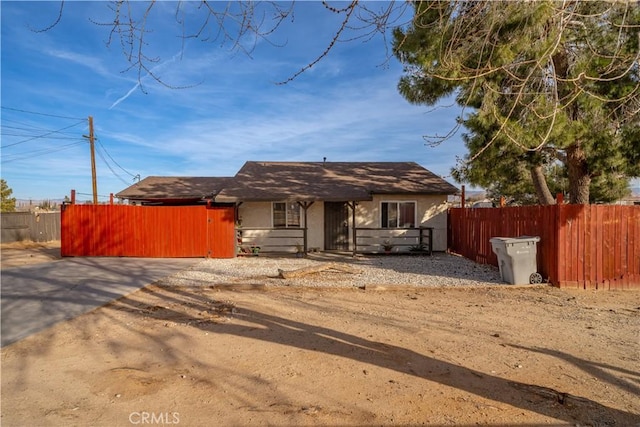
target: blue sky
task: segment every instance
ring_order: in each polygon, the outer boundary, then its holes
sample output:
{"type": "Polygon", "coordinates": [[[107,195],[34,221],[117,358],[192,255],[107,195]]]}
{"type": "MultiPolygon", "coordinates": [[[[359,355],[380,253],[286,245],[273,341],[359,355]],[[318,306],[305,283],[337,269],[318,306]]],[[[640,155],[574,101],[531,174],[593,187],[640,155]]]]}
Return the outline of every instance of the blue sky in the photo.
{"type": "Polygon", "coordinates": [[[110,29],[90,22],[113,19],[107,2],[66,2],[61,22],[47,32],[34,32],[55,22],[60,6],[59,2],[10,2],[2,1],[2,111],[2,175],[19,199],[60,199],[75,189],[82,199],[91,199],[90,150],[84,135],[88,134],[87,116],[93,116],[97,141],[97,176],[100,201],[132,184],[135,175],[208,176],[233,176],[246,160],[321,161],[325,157],[330,161],[415,161],[451,182],[450,169],[465,151],[459,135],[435,148],[425,146],[424,134],[444,134],[451,129],[459,112],[458,107],[433,108],[408,104],[396,90],[402,67],[393,57],[388,61],[383,38],[341,43],[320,63],[287,85],[276,85],[312,60],[327,46],[338,21],[317,2],[297,3],[294,23],[283,26],[271,39],[277,46],[259,40],[251,57],[215,42],[188,40],[183,45],[175,18],[175,2],[157,2],[149,25],[152,30],[148,54],[162,59],[153,69],[169,84],[191,88],[169,89],[143,75],[144,92],[139,88],[136,71],[129,71],[118,40],[109,47],[105,45],[110,29]]]}

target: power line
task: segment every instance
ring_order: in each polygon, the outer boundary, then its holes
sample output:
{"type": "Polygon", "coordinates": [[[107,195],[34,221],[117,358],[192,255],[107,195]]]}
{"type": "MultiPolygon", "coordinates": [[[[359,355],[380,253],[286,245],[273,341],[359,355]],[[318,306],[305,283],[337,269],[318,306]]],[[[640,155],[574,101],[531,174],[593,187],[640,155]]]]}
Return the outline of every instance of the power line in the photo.
{"type": "Polygon", "coordinates": [[[72,117],[66,116],[56,115],[45,113],[31,111],[2,106],[1,108],[5,110],[7,110],[31,114],[44,116],[57,118],[75,120],[87,120],[83,118],[72,117]]]}
{"type": "MultiPolygon", "coordinates": [[[[102,151],[98,150],[97,152],[105,164],[115,177],[117,178],[126,185],[130,184],[125,180],[117,173],[114,170],[106,159],[102,151]]],[[[101,149],[104,150],[104,146],[103,148],[101,144],[100,146],[101,149]]]]}
{"type": "MultiPolygon", "coordinates": [[[[41,128],[43,127],[36,126],[30,123],[21,122],[16,120],[8,119],[3,116],[2,122],[3,122],[0,126],[1,128],[8,129],[23,130],[29,132],[49,131],[52,129],[41,128]],[[5,122],[10,122],[13,124],[24,126],[24,127],[17,126],[13,126],[3,123],[5,122]]],[[[59,132],[65,134],[74,134],[71,132],[59,132]]],[[[32,136],[30,135],[24,135],[27,136],[32,136]]]]}
{"type": "MultiPolygon", "coordinates": [[[[57,137],[49,136],[48,135],[47,140],[74,140],[78,138],[77,136],[61,136],[57,137]]],[[[21,133],[14,133],[4,132],[0,131],[0,135],[4,136],[23,137],[28,136],[27,134],[21,133]]]]}
{"type": "MultiPolygon", "coordinates": [[[[82,195],[89,196],[93,196],[93,194],[87,193],[76,192],[76,195],[82,195]]],[[[97,197],[104,198],[109,198],[112,196],[108,195],[110,196],[101,195],[97,195],[97,197]]]]}
{"type": "MultiPolygon", "coordinates": [[[[47,131],[51,131],[51,129],[47,129],[34,126],[13,121],[16,123],[24,126],[13,126],[6,124],[0,125],[0,129],[8,129],[12,131],[19,131],[30,132],[22,134],[22,136],[32,136],[36,132],[47,131]]],[[[74,132],[65,132],[59,131],[58,133],[65,135],[78,135],[74,132]]],[[[5,133],[7,132],[2,132],[5,133]]]]}
{"type": "Polygon", "coordinates": [[[99,145],[107,156],[110,158],[113,163],[123,171],[129,175],[134,178],[137,176],[128,171],[118,164],[108,152],[104,146],[100,141],[101,140],[97,140],[97,141],[99,145]]]}
{"type": "MultiPolygon", "coordinates": [[[[63,135],[73,135],[73,132],[63,132],[63,131],[87,122],[86,118],[78,118],[45,113],[31,111],[3,106],[2,109],[17,112],[57,118],[73,120],[77,120],[77,122],[56,130],[50,130],[24,122],[3,117],[3,122],[12,122],[14,126],[3,124],[0,127],[0,134],[6,136],[28,137],[28,138],[1,146],[2,149],[14,146],[38,139],[46,138],[51,139],[66,139],[73,140],[76,142],[57,147],[44,148],[25,152],[11,154],[3,156],[2,163],[10,163],[16,161],[65,150],[87,142],[82,138],[79,142],[77,137],[57,136],[51,136],[56,134],[63,135]],[[37,135],[29,134],[32,132],[44,132],[37,135]],[[18,133],[22,131],[27,133],[18,133]]],[[[89,116],[90,142],[98,141],[98,154],[112,174],[126,185],[131,184],[117,173],[112,164],[133,178],[139,178],[139,175],[135,175],[124,168],[114,159],[103,144],[93,137],[92,128],[92,118],[89,116]]],[[[94,199],[96,196],[97,191],[94,183],[94,199]]]]}
{"type": "Polygon", "coordinates": [[[85,122],[85,119],[82,119],[81,121],[65,127],[58,130],[50,131],[41,135],[37,135],[30,138],[13,143],[4,145],[0,147],[1,148],[5,148],[17,145],[23,143],[42,138],[46,137],[52,134],[58,133],[62,131],[78,125],[85,122]]]}
{"type": "Polygon", "coordinates": [[[52,153],[60,151],[66,150],[75,146],[87,143],[83,140],[73,143],[64,145],[60,147],[52,149],[45,149],[35,150],[30,152],[26,152],[14,154],[14,156],[18,156],[22,155],[22,157],[7,159],[3,155],[2,163],[8,163],[19,160],[35,157],[52,153]]]}

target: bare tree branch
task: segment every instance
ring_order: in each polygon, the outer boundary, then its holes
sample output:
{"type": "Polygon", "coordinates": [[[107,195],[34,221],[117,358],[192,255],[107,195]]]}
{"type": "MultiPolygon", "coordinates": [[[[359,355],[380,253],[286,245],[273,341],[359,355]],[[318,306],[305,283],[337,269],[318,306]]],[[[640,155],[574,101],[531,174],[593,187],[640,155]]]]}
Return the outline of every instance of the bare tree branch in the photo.
{"type": "Polygon", "coordinates": [[[64,0],[60,1],[60,8],[58,14],[58,15],[52,24],[42,29],[31,29],[32,32],[39,33],[46,32],[51,30],[56,26],[58,25],[62,18],[64,6],[64,0]]]}

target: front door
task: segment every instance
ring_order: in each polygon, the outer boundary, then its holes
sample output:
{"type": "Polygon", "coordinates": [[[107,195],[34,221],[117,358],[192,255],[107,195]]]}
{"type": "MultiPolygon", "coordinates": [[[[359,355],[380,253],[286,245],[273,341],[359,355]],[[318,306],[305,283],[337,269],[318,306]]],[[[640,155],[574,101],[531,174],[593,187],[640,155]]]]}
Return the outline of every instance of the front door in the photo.
{"type": "Polygon", "coordinates": [[[349,250],[349,243],[348,234],[349,230],[348,221],[349,212],[347,202],[325,202],[324,205],[325,242],[325,250],[349,250]]]}

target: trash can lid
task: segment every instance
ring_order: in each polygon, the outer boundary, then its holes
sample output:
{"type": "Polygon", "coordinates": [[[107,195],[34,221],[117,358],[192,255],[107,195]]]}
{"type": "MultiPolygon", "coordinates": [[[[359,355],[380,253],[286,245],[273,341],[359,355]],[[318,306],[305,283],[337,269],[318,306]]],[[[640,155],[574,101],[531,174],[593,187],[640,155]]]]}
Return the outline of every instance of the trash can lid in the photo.
{"type": "Polygon", "coordinates": [[[534,242],[538,242],[541,240],[539,236],[520,236],[518,237],[494,237],[490,239],[490,242],[495,243],[516,243],[528,241],[534,242]]]}

